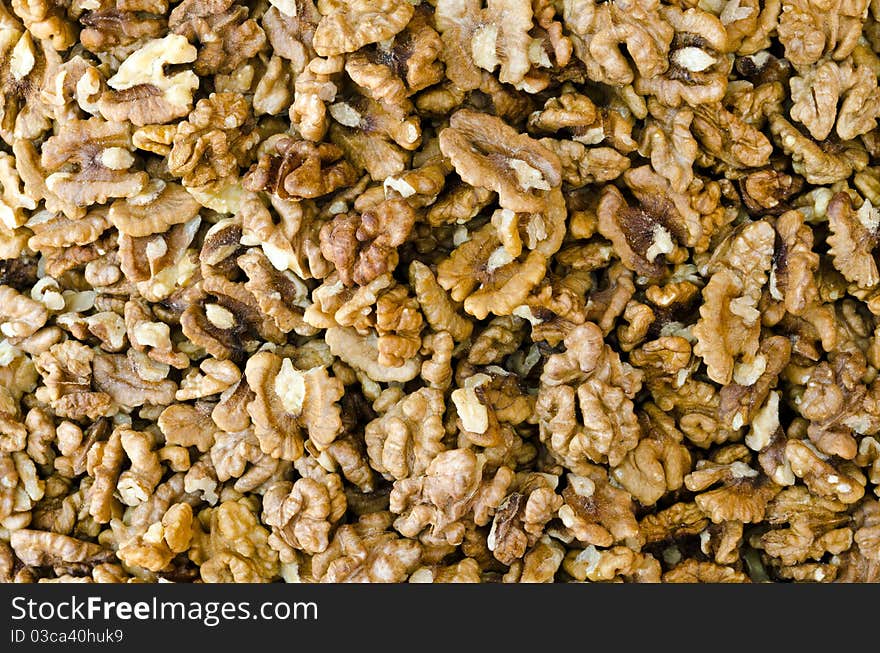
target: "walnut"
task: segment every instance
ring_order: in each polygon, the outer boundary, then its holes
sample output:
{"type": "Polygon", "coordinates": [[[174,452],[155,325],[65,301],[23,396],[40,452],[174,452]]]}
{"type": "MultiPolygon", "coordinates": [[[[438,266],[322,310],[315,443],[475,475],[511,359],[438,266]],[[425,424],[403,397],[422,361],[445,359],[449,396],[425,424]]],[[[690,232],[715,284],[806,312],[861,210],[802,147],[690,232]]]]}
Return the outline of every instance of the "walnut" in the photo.
{"type": "Polygon", "coordinates": [[[710,583],[714,584],[721,583],[747,583],[751,582],[746,574],[736,570],[731,567],[717,564],[712,562],[705,562],[692,559],[688,559],[678,564],[673,568],[663,574],[661,582],[670,583],[710,583]]]}
{"type": "Polygon", "coordinates": [[[390,112],[396,112],[402,117],[411,112],[412,104],[408,98],[415,93],[443,80],[444,67],[437,59],[443,47],[440,37],[430,23],[430,12],[417,10],[406,26],[391,39],[384,39],[372,45],[350,54],[346,57],[345,70],[354,82],[360,86],[369,97],[379,102],[390,112]]]}
{"type": "Polygon", "coordinates": [[[4,388],[0,394],[0,451],[11,452],[25,449],[28,437],[28,430],[22,422],[18,403],[10,392],[4,388]]]}
{"type": "Polygon", "coordinates": [[[188,447],[195,447],[200,452],[206,452],[213,446],[215,434],[219,429],[211,419],[210,414],[200,406],[194,407],[186,404],[178,403],[166,407],[159,416],[158,424],[167,444],[188,447]]]}
{"type": "Polygon", "coordinates": [[[560,161],[563,181],[573,187],[578,187],[593,183],[609,182],[620,176],[631,164],[630,160],[612,148],[606,147],[598,147],[588,148],[583,144],[573,141],[542,138],[539,143],[555,153],[560,161]]]}
{"type": "Polygon", "coordinates": [[[56,533],[26,529],[18,529],[11,533],[9,543],[18,558],[24,564],[36,567],[41,566],[89,566],[112,559],[112,552],[97,544],[56,533]]]}
{"type": "Polygon", "coordinates": [[[850,140],[874,128],[878,114],[876,110],[866,112],[860,108],[866,106],[876,106],[876,99],[880,99],[876,78],[866,66],[853,66],[848,62],[836,63],[832,61],[823,62],[790,79],[791,95],[794,102],[790,111],[791,118],[807,127],[810,134],[817,141],[824,141],[836,126],[836,134],[844,140],[850,140]],[[836,106],[842,100],[839,114],[836,106]]]}
{"type": "Polygon", "coordinates": [[[443,55],[449,79],[463,88],[468,89],[479,86],[480,69],[491,72],[500,66],[498,77],[499,81],[535,92],[544,86],[530,74],[534,59],[541,63],[541,55],[529,34],[533,22],[532,9],[529,2],[506,3],[490,0],[485,9],[480,10],[480,3],[437,3],[436,22],[443,39],[444,50],[443,55]]]}
{"type": "Polygon", "coordinates": [[[0,469],[2,469],[3,489],[0,493],[0,518],[3,522],[3,526],[10,531],[15,532],[22,527],[26,527],[31,520],[32,516],[31,510],[45,495],[45,482],[39,478],[37,468],[33,460],[25,453],[21,451],[17,451],[10,453],[0,452],[0,469]]]}
{"type": "Polygon", "coordinates": [[[198,215],[187,222],[171,226],[164,233],[135,238],[124,234],[118,236],[118,249],[119,267],[128,281],[137,284],[137,291],[149,301],[160,301],[172,294],[177,286],[191,285],[196,270],[195,253],[190,247],[197,233],[201,220],[198,215]]]}
{"type": "Polygon", "coordinates": [[[572,85],[564,86],[557,97],[548,98],[542,108],[529,116],[528,127],[530,132],[549,134],[562,130],[571,135],[571,140],[587,145],[594,145],[605,137],[602,127],[600,110],[589,97],[577,92],[572,85]]]}
{"type": "Polygon", "coordinates": [[[521,562],[517,561],[512,564],[510,570],[503,578],[504,582],[535,583],[549,583],[554,581],[564,559],[565,550],[562,544],[545,535],[541,538],[537,544],[528,551],[521,562]]]}
{"type": "Polygon", "coordinates": [[[396,266],[398,256],[396,248],[403,244],[409,234],[416,216],[404,200],[386,200],[378,206],[359,215],[350,213],[339,215],[320,229],[321,253],[328,260],[335,264],[341,280],[347,286],[354,284],[365,285],[396,266]]]}
{"type": "Polygon", "coordinates": [[[802,441],[790,439],[785,445],[785,455],[795,476],[802,479],[810,490],[820,496],[834,498],[844,503],[849,504],[859,501],[864,494],[865,477],[859,472],[848,474],[842,469],[840,470],[825,460],[825,456],[802,441]]]}
{"type": "Polygon", "coordinates": [[[371,467],[390,481],[424,474],[432,460],[446,448],[442,441],[445,435],[442,417],[444,410],[443,393],[434,388],[422,388],[414,393],[404,396],[379,417],[367,423],[364,429],[364,436],[371,467]]]}
{"type": "Polygon", "coordinates": [[[606,185],[602,192],[597,210],[599,220],[598,231],[614,244],[615,250],[624,265],[635,272],[650,279],[658,278],[664,269],[664,265],[667,256],[675,252],[676,246],[674,237],[663,223],[642,209],[628,207],[622,194],[613,185],[606,185]]]}
{"type": "Polygon", "coordinates": [[[707,154],[735,170],[742,169],[757,168],[768,164],[772,151],[772,144],[766,136],[753,126],[735,114],[718,105],[705,105],[695,109],[692,130],[707,154]]]}
{"type": "Polygon", "coordinates": [[[125,457],[121,438],[122,430],[118,428],[111,433],[106,441],[96,442],[86,448],[86,471],[94,478],[94,482],[90,490],[87,502],[89,515],[98,523],[106,523],[110,521],[116,511],[117,499],[114,495],[125,457]]]}
{"type": "Polygon", "coordinates": [[[544,341],[553,346],[558,345],[571,329],[587,320],[587,305],[589,301],[582,296],[584,286],[589,282],[589,278],[581,271],[565,277],[549,275],[530,293],[523,305],[514,309],[514,314],[525,318],[531,325],[531,338],[535,341],[544,341]]]}
{"type": "MultiPolygon", "coordinates": [[[[323,223],[302,203],[276,199],[271,203],[280,218],[279,223],[256,193],[242,192],[239,213],[241,220],[241,236],[235,236],[236,225],[229,225],[230,231],[221,226],[226,233],[215,233],[216,238],[222,240],[226,238],[236,239],[249,246],[261,246],[265,255],[277,270],[291,270],[302,279],[322,278],[329,275],[332,270],[331,266],[321,253],[318,235],[323,223]]],[[[234,247],[234,243],[225,243],[225,247],[234,247]]]]}
{"type": "Polygon", "coordinates": [[[473,558],[467,558],[450,566],[441,566],[435,565],[419,567],[411,574],[407,582],[414,583],[478,583],[482,582],[479,563],[473,558]]]}
{"type": "Polygon", "coordinates": [[[230,481],[231,488],[239,493],[250,492],[257,488],[263,488],[266,484],[278,479],[278,474],[289,468],[289,464],[262,451],[258,440],[251,429],[235,432],[216,432],[208,457],[203,458],[187,472],[187,481],[190,487],[203,491],[206,499],[213,501],[211,496],[216,488],[216,483],[230,481]]]}
{"type": "Polygon", "coordinates": [[[408,166],[412,155],[407,152],[419,148],[422,136],[419,117],[412,115],[401,120],[396,111],[391,111],[381,104],[364,96],[355,96],[349,99],[340,100],[329,106],[329,111],[334,120],[329,131],[330,140],[343,150],[348,158],[359,170],[364,169],[374,180],[381,181],[390,176],[401,174],[408,166]],[[385,156],[386,160],[374,160],[377,155],[385,156]]]}
{"type": "Polygon", "coordinates": [[[640,531],[648,544],[662,542],[700,533],[708,526],[709,520],[696,504],[679,502],[661,511],[647,515],[639,523],[640,531]]]}
{"type": "Polygon", "coordinates": [[[861,25],[868,3],[863,0],[848,3],[844,2],[834,2],[827,6],[817,4],[810,0],[783,0],[778,27],[778,38],[785,48],[785,57],[794,65],[807,65],[815,63],[824,55],[829,55],[837,61],[849,55],[855,47],[861,32],[861,25]],[[824,20],[824,12],[833,12],[835,18],[833,30],[824,20]]]}
{"type": "Polygon", "coordinates": [[[789,122],[778,113],[770,117],[770,129],[774,142],[791,158],[793,171],[802,176],[811,184],[829,184],[844,180],[853,173],[864,169],[868,162],[868,155],[857,141],[852,141],[836,143],[832,141],[817,143],[802,134],[789,122]]]}
{"type": "Polygon", "coordinates": [[[612,470],[612,476],[643,505],[653,505],[667,493],[677,490],[684,484],[684,478],[691,467],[691,455],[687,448],[682,445],[683,435],[676,427],[673,419],[659,410],[655,404],[647,404],[638,416],[643,435],[635,449],[629,451],[621,464],[612,470]]]}
{"type": "Polygon", "coordinates": [[[297,76],[294,85],[294,100],[289,109],[289,118],[303,138],[317,142],[322,140],[326,134],[329,126],[329,119],[326,103],[334,101],[338,89],[332,78],[335,74],[341,72],[343,63],[341,57],[332,57],[327,60],[316,57],[309,62],[304,71],[297,76]]]}
{"type": "Polygon", "coordinates": [[[618,45],[626,45],[631,55],[634,66],[642,77],[651,78],[664,72],[668,66],[667,56],[675,33],[675,28],[661,17],[659,2],[644,0],[619,8],[615,2],[609,5],[597,3],[592,0],[579,0],[564,5],[563,19],[571,31],[571,38],[575,54],[584,64],[588,77],[595,81],[614,86],[626,86],[634,81],[635,76],[631,65],[618,49],[618,45]]]}
{"type": "Polygon", "coordinates": [[[10,286],[0,285],[0,303],[3,307],[0,311],[0,333],[9,338],[21,339],[32,335],[45,324],[48,318],[48,310],[44,304],[20,293],[10,286]]]}
{"type": "Polygon", "coordinates": [[[516,375],[508,372],[496,366],[491,366],[485,370],[464,378],[459,388],[453,390],[450,397],[456,408],[457,417],[456,424],[459,429],[459,439],[491,450],[496,447],[505,447],[509,443],[507,439],[510,427],[520,425],[532,416],[534,401],[532,397],[525,393],[516,375]]]}
{"type": "Polygon", "coordinates": [[[134,237],[142,237],[157,233],[162,233],[175,224],[186,223],[197,215],[200,207],[196,200],[179,184],[160,182],[155,184],[151,183],[142,193],[128,198],[114,201],[108,213],[109,220],[121,233],[134,237]]]}
{"type": "Polygon", "coordinates": [[[301,427],[307,429],[309,438],[319,448],[326,448],[343,430],[339,409],[335,402],[341,398],[343,393],[341,381],[327,374],[326,368],[317,367],[304,371],[296,370],[289,358],[282,359],[268,352],[260,352],[249,359],[244,373],[256,396],[248,406],[248,412],[254,421],[255,433],[264,452],[276,458],[294,461],[303,454],[303,438],[300,432],[301,427]]]}
{"type": "Polygon", "coordinates": [[[218,73],[230,73],[245,61],[262,50],[266,42],[265,34],[256,21],[248,16],[248,7],[238,4],[233,0],[212,0],[208,2],[197,0],[184,0],[173,9],[168,17],[168,26],[172,33],[182,35],[190,41],[196,41],[200,45],[194,67],[196,74],[203,76],[218,73]]]}
{"type": "Polygon", "coordinates": [[[760,315],[757,305],[770,268],[775,234],[767,222],[754,222],[746,225],[729,237],[715,254],[708,268],[711,278],[703,290],[704,303],[700,308],[700,319],[692,330],[697,341],[693,352],[702,357],[706,363],[709,377],[718,383],[727,384],[732,378],[735,364],[740,357],[747,363],[754,359],[759,345],[760,327],[760,315]]]}
{"type": "Polygon", "coordinates": [[[311,558],[311,576],[317,582],[341,583],[348,582],[397,583],[403,581],[418,568],[422,555],[422,547],[418,541],[400,537],[390,528],[394,516],[386,511],[378,511],[360,517],[356,522],[339,527],[327,549],[311,558]]]}
{"type": "Polygon", "coordinates": [[[440,147],[443,154],[450,158],[456,170],[465,182],[498,192],[500,205],[512,211],[527,212],[540,211],[542,202],[552,190],[561,184],[561,170],[558,158],[553,152],[524,134],[519,134],[498,118],[479,114],[473,110],[463,109],[456,112],[450,119],[449,127],[440,132],[440,147]]]}
{"type": "Polygon", "coordinates": [[[314,198],[330,194],[340,188],[352,184],[356,179],[356,171],[342,156],[342,151],[333,144],[327,143],[316,145],[307,140],[297,141],[283,136],[275,144],[275,154],[271,154],[260,159],[259,164],[251,168],[244,178],[245,187],[252,191],[265,190],[285,199],[314,198]]]}
{"type": "Polygon", "coordinates": [[[617,488],[610,483],[607,473],[603,468],[592,465],[581,466],[585,475],[578,475],[570,473],[566,475],[567,485],[560,493],[565,503],[558,511],[559,517],[572,537],[583,543],[606,547],[619,542],[638,550],[640,543],[640,534],[634,512],[634,506],[631,495],[627,491],[617,488]]]}
{"type": "Polygon", "coordinates": [[[352,213],[341,214],[323,226],[320,232],[320,242],[322,255],[335,265],[341,280],[346,286],[367,284],[396,266],[398,255],[396,248],[403,244],[409,235],[416,217],[414,212],[404,200],[389,199],[382,202],[377,206],[360,214],[352,213]]]}
{"type": "Polygon", "coordinates": [[[123,123],[103,121],[99,117],[86,120],[74,120],[67,123],[67,128],[64,132],[50,137],[43,145],[39,164],[46,174],[45,185],[49,193],[56,195],[68,205],[60,208],[71,218],[79,217],[76,211],[65,210],[67,206],[82,207],[104,203],[110,198],[131,197],[141,192],[148,182],[148,173],[129,170],[137,161],[132,154],[131,133],[130,127],[123,123]]]}
{"type": "Polygon", "coordinates": [[[58,416],[76,419],[87,417],[91,419],[114,414],[118,408],[108,392],[93,390],[93,363],[96,352],[72,339],[52,346],[35,358],[34,363],[44,385],[37,389],[37,395],[50,404],[53,410],[58,416]]]}
{"type": "Polygon", "coordinates": [[[260,525],[258,517],[243,500],[222,502],[215,508],[207,509],[209,516],[204,518],[199,514],[199,520],[205,522],[209,532],[203,537],[207,540],[199,552],[199,559],[194,560],[199,566],[200,576],[204,582],[270,582],[280,575],[277,553],[268,546],[269,532],[260,525]]]}
{"type": "Polygon", "coordinates": [[[650,166],[640,166],[626,171],[623,176],[625,182],[639,202],[642,211],[653,218],[654,222],[660,222],[677,241],[698,251],[704,251],[708,248],[710,239],[716,229],[731,219],[725,217],[723,207],[717,206],[720,195],[720,188],[717,182],[706,182],[695,176],[685,192],[676,192],[669,180],[653,171],[650,166]]]}
{"type": "Polygon", "coordinates": [[[204,348],[212,355],[221,360],[232,358],[239,361],[248,353],[254,351],[262,340],[279,344],[285,342],[285,335],[268,315],[263,314],[257,301],[241,282],[232,282],[220,276],[209,276],[201,282],[201,290],[205,292],[185,309],[179,318],[183,333],[194,344],[204,348]],[[211,300],[209,295],[217,299],[211,300]]]}
{"type": "Polygon", "coordinates": [[[778,424],[778,395],[769,390],[777,383],[779,374],[790,361],[791,346],[787,339],[779,336],[770,336],[763,341],[753,364],[738,367],[735,382],[725,386],[720,390],[717,415],[726,428],[737,431],[745,424],[751,424],[751,431],[746,437],[746,444],[755,450],[762,450],[773,437],[778,424]]]}
{"type": "Polygon", "coordinates": [[[618,466],[630,450],[636,447],[642,433],[631,401],[642,386],[642,374],[620,359],[603,340],[602,333],[594,323],[587,322],[570,331],[564,340],[566,352],[550,356],[544,365],[536,405],[541,439],[553,454],[570,469],[578,471],[588,460],[618,466]],[[577,415],[583,415],[582,425],[577,415]]]}
{"type": "Polygon", "coordinates": [[[413,260],[409,268],[409,277],[426,322],[437,332],[448,332],[452,339],[458,342],[465,340],[469,337],[473,329],[473,323],[459,314],[457,307],[437,281],[436,277],[429,267],[419,261],[413,260]]]}
{"type": "Polygon", "coordinates": [[[312,45],[319,56],[331,56],[355,51],[369,44],[387,40],[402,30],[410,20],[414,12],[413,6],[403,0],[357,0],[348,4],[337,0],[318,0],[318,9],[322,16],[313,36],[312,45]]]}
{"type": "Polygon", "coordinates": [[[847,280],[856,283],[862,288],[870,288],[877,285],[880,279],[873,251],[878,241],[878,230],[880,215],[880,209],[874,208],[871,202],[866,198],[858,209],[854,209],[851,198],[848,194],[841,192],[835,194],[828,204],[827,211],[828,223],[831,233],[828,237],[829,253],[835,266],[847,280]]]}
{"type": "Polygon", "coordinates": [[[383,365],[379,360],[380,355],[377,335],[373,333],[362,337],[356,330],[350,327],[329,327],[325,333],[325,339],[333,354],[352,367],[363,372],[373,381],[384,382],[405,382],[414,378],[418,375],[421,367],[421,356],[414,356],[405,361],[403,365],[395,366],[383,365]]]}
{"type": "Polygon", "coordinates": [[[854,532],[848,526],[849,518],[845,513],[846,505],[837,500],[818,497],[802,486],[794,486],[781,491],[767,507],[767,519],[773,528],[762,534],[755,534],[750,538],[751,545],[787,566],[798,564],[810,560],[820,560],[826,552],[840,553],[850,548],[854,532]]]}
{"type": "Polygon", "coordinates": [[[117,555],[126,565],[141,567],[156,572],[166,569],[176,554],[188,551],[193,534],[193,510],[189,503],[174,503],[158,521],[149,526],[144,532],[133,537],[124,543],[118,550],[117,555]]]}
{"type": "Polygon", "coordinates": [[[322,553],[329,546],[329,535],[334,523],[344,515],[347,506],[340,476],[326,473],[312,458],[304,457],[297,462],[297,468],[303,476],[294,482],[282,481],[270,485],[263,497],[262,520],[273,528],[268,544],[283,554],[285,546],[311,554],[322,553]]]}
{"type": "Polygon", "coordinates": [[[500,316],[508,315],[525,302],[529,292],[539,283],[546,273],[546,261],[561,247],[564,228],[564,198],[557,188],[550,192],[542,213],[520,215],[508,209],[498,209],[490,221],[454,250],[451,256],[439,264],[437,271],[438,283],[449,291],[453,300],[464,302],[465,311],[483,320],[490,312],[500,316]]]}
{"type": "Polygon", "coordinates": [[[775,27],[778,20],[781,2],[775,1],[763,5],[753,0],[734,0],[716,4],[707,10],[718,16],[726,30],[729,49],[740,55],[749,55],[764,50],[770,45],[770,34],[775,27]]]}
{"type": "Polygon", "coordinates": [[[315,28],[320,20],[321,16],[312,0],[276,0],[262,16],[261,23],[269,43],[275,53],[291,61],[295,71],[302,71],[309,60],[315,56],[311,43],[315,28]]]}
{"type": "Polygon", "coordinates": [[[0,369],[0,383],[16,404],[26,393],[32,392],[36,385],[39,377],[34,360],[23,351],[14,346],[5,340],[0,342],[0,361],[2,365],[0,369]]]}
{"type": "Polygon", "coordinates": [[[661,565],[651,554],[641,554],[623,546],[616,546],[609,549],[600,550],[590,544],[585,549],[568,551],[562,567],[576,580],[595,582],[644,582],[653,583],[660,582],[661,565]]]}
{"type": "Polygon", "coordinates": [[[876,432],[875,420],[872,416],[873,392],[868,392],[868,388],[858,383],[864,363],[860,354],[838,354],[832,357],[833,366],[824,361],[810,370],[804,377],[805,386],[795,399],[795,406],[798,412],[810,422],[807,428],[807,436],[822,452],[851,460],[857,454],[857,445],[852,431],[853,427],[868,433],[876,432]]]}
{"type": "Polygon", "coordinates": [[[138,373],[137,366],[132,355],[97,354],[92,363],[94,387],[98,390],[104,392],[120,407],[135,407],[145,405],[163,406],[173,403],[177,385],[175,381],[163,378],[153,379],[145,379],[138,373]]]}
{"type": "Polygon", "coordinates": [[[811,229],[804,224],[803,214],[798,211],[788,211],[777,219],[775,227],[782,242],[774,254],[773,267],[771,271],[771,293],[781,297],[787,311],[793,315],[800,315],[818,299],[818,290],[813,275],[819,264],[819,256],[812,251],[813,237],[811,229]]]}
{"type": "Polygon", "coordinates": [[[346,289],[336,278],[335,273],[313,292],[314,303],[305,310],[304,319],[311,325],[318,328],[327,328],[337,326],[353,326],[360,334],[369,335],[375,332],[377,336],[378,363],[390,367],[399,367],[419,351],[421,344],[419,336],[423,323],[417,301],[408,295],[405,287],[394,282],[389,274],[384,274],[356,290],[346,289]]]}
{"type": "Polygon", "coordinates": [[[503,564],[510,565],[525,555],[527,550],[534,546],[544,530],[545,526],[555,515],[563,503],[563,499],[555,493],[558,477],[536,473],[521,474],[516,481],[515,491],[506,497],[504,501],[496,510],[487,540],[488,546],[497,560],[503,564]]]}
{"type": "Polygon", "coordinates": [[[166,22],[161,15],[168,11],[168,2],[164,0],[144,0],[140,2],[128,2],[124,0],[98,0],[92,8],[79,16],[79,21],[82,26],[79,39],[86,49],[94,53],[109,53],[121,59],[144,44],[147,40],[162,36],[166,30],[166,22]]]}
{"type": "Polygon", "coordinates": [[[298,334],[307,336],[315,334],[315,329],[304,320],[304,311],[308,306],[308,288],[301,279],[288,270],[279,271],[272,264],[270,259],[256,249],[250,249],[247,253],[237,257],[236,264],[249,276],[244,286],[253,296],[260,309],[270,317],[279,330],[286,332],[293,331],[298,334]]]}
{"type": "Polygon", "coordinates": [[[168,156],[168,171],[181,178],[185,187],[199,187],[238,174],[240,168],[250,163],[251,151],[261,137],[254,127],[247,102],[241,95],[230,93],[213,93],[206,98],[199,100],[186,120],[178,123],[171,150],[168,156]]]}
{"type": "Polygon", "coordinates": [[[166,77],[163,67],[193,62],[197,55],[196,48],[189,44],[185,38],[177,34],[169,34],[163,38],[151,40],[127,57],[107,83],[111,90],[103,91],[98,104],[101,115],[108,120],[121,122],[126,120],[137,126],[163,124],[187,115],[192,107],[192,96],[199,83],[198,77],[192,71],[186,70],[166,77]]]}
{"type": "Polygon", "coordinates": [[[743,461],[739,460],[724,464],[703,460],[697,463],[695,470],[685,477],[685,486],[692,491],[701,491],[719,482],[722,487],[697,494],[695,500],[698,507],[715,523],[720,523],[733,520],[750,523],[763,521],[766,504],[781,490],[779,486],[743,461]]]}
{"type": "Polygon", "coordinates": [[[422,474],[395,481],[390,497],[390,510],[399,515],[394,522],[395,529],[406,537],[418,537],[427,545],[437,545],[446,543],[454,545],[461,543],[464,535],[463,519],[470,515],[477,525],[485,525],[502,501],[515,475],[509,468],[501,467],[491,475],[483,471],[484,461],[468,449],[454,449],[437,453],[422,474]]]}
{"type": "Polygon", "coordinates": [[[685,11],[675,6],[661,6],[659,11],[663,21],[674,33],[666,55],[667,65],[664,70],[643,71],[640,66],[633,85],[636,93],[654,95],[662,103],[671,107],[684,103],[693,106],[717,102],[724,96],[728,74],[732,67],[732,58],[726,54],[728,46],[726,30],[722,22],[710,13],[694,8],[685,11]]]}
{"type": "Polygon", "coordinates": [[[46,0],[40,0],[33,2],[26,2],[22,0],[15,0],[11,4],[11,8],[22,21],[29,32],[39,39],[48,41],[55,50],[62,51],[71,47],[77,39],[77,28],[66,14],[64,5],[46,0]]]}
{"type": "Polygon", "coordinates": [[[59,55],[37,36],[36,44],[30,31],[21,32],[16,26],[5,26],[0,35],[0,85],[4,95],[0,113],[0,138],[12,145],[16,139],[37,139],[49,128],[52,115],[52,107],[40,93],[41,86],[48,84],[61,62],[59,55]]]}
{"type": "Polygon", "coordinates": [[[24,225],[28,220],[27,212],[36,208],[37,202],[22,191],[22,180],[15,166],[15,157],[5,153],[0,155],[0,192],[0,224],[11,230],[24,225]]]}
{"type": "Polygon", "coordinates": [[[768,168],[749,173],[739,179],[739,186],[742,199],[751,215],[759,215],[783,213],[789,209],[787,202],[793,196],[798,194],[803,186],[803,179],[795,175],[791,175],[768,168]]]}

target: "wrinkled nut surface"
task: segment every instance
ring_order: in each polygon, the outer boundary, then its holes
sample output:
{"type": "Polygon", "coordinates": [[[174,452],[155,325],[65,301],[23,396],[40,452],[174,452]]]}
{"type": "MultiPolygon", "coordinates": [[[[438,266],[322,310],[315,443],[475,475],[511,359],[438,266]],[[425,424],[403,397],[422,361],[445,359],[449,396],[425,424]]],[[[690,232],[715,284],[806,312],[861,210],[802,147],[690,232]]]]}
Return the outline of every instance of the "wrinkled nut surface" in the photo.
{"type": "Polygon", "coordinates": [[[880,5],[863,0],[688,0],[267,0],[13,0],[0,6],[0,582],[880,582],[880,28],[880,5]]]}

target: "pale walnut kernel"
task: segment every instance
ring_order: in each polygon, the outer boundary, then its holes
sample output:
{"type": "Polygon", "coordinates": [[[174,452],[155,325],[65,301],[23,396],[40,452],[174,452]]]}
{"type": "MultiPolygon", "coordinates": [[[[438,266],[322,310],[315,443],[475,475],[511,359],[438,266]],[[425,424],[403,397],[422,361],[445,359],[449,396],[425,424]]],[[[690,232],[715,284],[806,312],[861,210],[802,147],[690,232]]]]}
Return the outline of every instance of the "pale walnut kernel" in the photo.
{"type": "Polygon", "coordinates": [[[193,93],[200,83],[196,74],[188,70],[166,76],[164,66],[194,62],[197,55],[196,48],[189,44],[183,36],[170,34],[164,38],[151,41],[127,57],[107,83],[111,90],[102,93],[98,106],[105,119],[119,121],[127,120],[136,126],[163,124],[187,115],[192,107],[193,93]]]}

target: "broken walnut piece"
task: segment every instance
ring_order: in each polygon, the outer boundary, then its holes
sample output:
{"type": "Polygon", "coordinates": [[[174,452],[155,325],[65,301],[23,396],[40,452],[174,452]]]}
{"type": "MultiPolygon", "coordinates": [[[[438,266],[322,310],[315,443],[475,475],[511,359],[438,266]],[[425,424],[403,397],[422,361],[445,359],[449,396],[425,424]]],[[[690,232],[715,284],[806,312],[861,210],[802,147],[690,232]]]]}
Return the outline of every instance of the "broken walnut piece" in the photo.
{"type": "Polygon", "coordinates": [[[449,127],[440,131],[440,150],[451,160],[456,171],[466,183],[498,192],[500,205],[512,211],[536,212],[542,210],[542,201],[547,193],[561,184],[561,170],[558,158],[554,153],[527,135],[518,133],[500,119],[468,109],[461,109],[450,117],[449,127]]]}
{"type": "Polygon", "coordinates": [[[357,177],[355,170],[348,161],[343,158],[343,152],[336,146],[330,143],[315,144],[307,140],[296,141],[288,137],[282,137],[275,142],[274,151],[266,154],[243,176],[243,184],[248,190],[269,192],[285,199],[292,198],[296,199],[321,197],[354,183],[357,177]]]}
{"type": "Polygon", "coordinates": [[[127,57],[107,83],[110,89],[103,92],[98,102],[99,111],[105,119],[122,122],[128,121],[137,126],[164,124],[187,115],[192,107],[193,94],[199,85],[199,79],[193,71],[186,70],[169,75],[164,74],[165,66],[190,63],[196,59],[197,51],[184,37],[176,34],[169,34],[163,38],[151,40],[127,57]]]}

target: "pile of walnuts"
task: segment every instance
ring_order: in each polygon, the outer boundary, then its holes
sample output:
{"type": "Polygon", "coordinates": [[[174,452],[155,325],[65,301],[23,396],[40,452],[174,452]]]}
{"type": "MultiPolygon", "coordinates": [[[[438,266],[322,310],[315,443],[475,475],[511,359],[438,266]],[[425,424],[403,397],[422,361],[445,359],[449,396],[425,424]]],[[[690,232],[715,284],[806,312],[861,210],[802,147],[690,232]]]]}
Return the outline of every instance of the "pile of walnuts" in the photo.
{"type": "Polygon", "coordinates": [[[0,582],[190,582],[880,582],[880,87],[880,2],[845,0],[11,0],[0,14],[0,582]]]}

